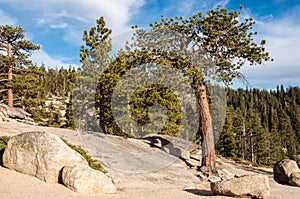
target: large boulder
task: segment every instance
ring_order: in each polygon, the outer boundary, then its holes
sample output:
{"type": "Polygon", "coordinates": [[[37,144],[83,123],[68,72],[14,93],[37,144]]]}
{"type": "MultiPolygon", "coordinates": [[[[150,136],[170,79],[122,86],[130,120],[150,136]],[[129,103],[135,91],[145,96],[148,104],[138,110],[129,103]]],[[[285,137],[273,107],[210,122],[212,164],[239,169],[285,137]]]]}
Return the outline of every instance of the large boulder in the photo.
{"type": "Polygon", "coordinates": [[[116,188],[112,182],[110,178],[109,178],[103,173],[99,171],[91,169],[89,166],[77,164],[71,164],[73,165],[68,165],[63,168],[62,173],[62,180],[65,186],[76,192],[88,194],[99,194],[116,193],[116,188]]]}
{"type": "Polygon", "coordinates": [[[290,177],[292,173],[296,173],[300,171],[299,170],[297,163],[295,161],[287,159],[279,161],[274,165],[273,171],[274,175],[274,179],[277,183],[291,185],[290,181],[290,177]]]}
{"type": "Polygon", "coordinates": [[[293,172],[290,176],[289,182],[291,185],[298,186],[300,187],[300,172],[293,172]]]}
{"type": "Polygon", "coordinates": [[[211,189],[214,194],[218,195],[222,195],[234,197],[245,197],[249,196],[253,198],[266,199],[270,197],[270,192],[269,181],[268,176],[259,174],[255,174],[257,175],[248,175],[225,180],[216,182],[211,182],[211,189]]]}
{"type": "Polygon", "coordinates": [[[16,135],[10,138],[10,139],[3,155],[3,165],[8,168],[26,174],[34,176],[43,181],[48,182],[55,183],[59,181],[60,174],[61,170],[65,165],[77,163],[82,164],[88,165],[87,161],[78,153],[69,147],[57,136],[49,133],[43,132],[29,132],[16,135]]]}

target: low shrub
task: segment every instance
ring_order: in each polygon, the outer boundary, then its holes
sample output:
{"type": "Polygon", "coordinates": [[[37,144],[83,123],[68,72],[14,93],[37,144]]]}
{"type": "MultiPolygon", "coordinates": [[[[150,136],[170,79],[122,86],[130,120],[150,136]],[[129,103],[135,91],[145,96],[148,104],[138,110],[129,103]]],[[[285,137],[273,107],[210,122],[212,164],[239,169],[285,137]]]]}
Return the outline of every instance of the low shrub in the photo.
{"type": "Polygon", "coordinates": [[[10,138],[9,136],[0,136],[0,166],[3,166],[3,162],[2,159],[4,152],[5,149],[10,138]]]}
{"type": "Polygon", "coordinates": [[[96,170],[98,170],[104,173],[106,173],[107,172],[98,161],[94,159],[83,149],[82,148],[71,144],[66,140],[62,138],[61,138],[68,146],[83,156],[87,161],[90,167],[96,170]]]}
{"type": "Polygon", "coordinates": [[[10,138],[9,136],[0,136],[0,151],[4,150],[7,145],[8,142],[10,138]]]}

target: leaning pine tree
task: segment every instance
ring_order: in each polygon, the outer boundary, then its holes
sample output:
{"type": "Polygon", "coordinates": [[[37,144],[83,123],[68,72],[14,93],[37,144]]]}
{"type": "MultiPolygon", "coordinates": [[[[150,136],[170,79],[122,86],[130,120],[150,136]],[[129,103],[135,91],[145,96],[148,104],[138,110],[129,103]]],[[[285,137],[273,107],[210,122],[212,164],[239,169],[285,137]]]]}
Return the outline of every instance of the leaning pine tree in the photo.
{"type": "Polygon", "coordinates": [[[24,39],[25,35],[24,36],[25,31],[20,27],[14,27],[7,25],[1,25],[0,28],[0,74],[0,87],[0,93],[7,92],[7,102],[8,106],[12,107],[14,99],[13,98],[13,77],[14,71],[18,72],[27,65],[31,64],[31,61],[27,59],[30,57],[30,51],[39,49],[39,45],[35,45],[29,41],[24,39]]]}
{"type": "Polygon", "coordinates": [[[150,30],[137,29],[135,36],[136,40],[134,45],[143,51],[143,53],[139,52],[134,48],[138,59],[156,62],[159,59],[163,59],[173,62],[169,66],[179,71],[190,80],[196,94],[199,108],[199,123],[202,141],[202,166],[212,172],[216,172],[216,160],[212,122],[206,90],[206,81],[207,77],[230,84],[234,78],[238,78],[245,79],[239,70],[247,61],[250,65],[261,64],[265,61],[270,61],[271,59],[268,53],[263,46],[267,42],[263,39],[260,44],[254,43],[253,36],[258,33],[250,31],[255,23],[250,17],[241,22],[239,11],[228,11],[224,8],[217,7],[215,10],[209,10],[205,16],[200,12],[186,19],[182,17],[168,18],[162,17],[161,21],[150,24],[150,30]]]}

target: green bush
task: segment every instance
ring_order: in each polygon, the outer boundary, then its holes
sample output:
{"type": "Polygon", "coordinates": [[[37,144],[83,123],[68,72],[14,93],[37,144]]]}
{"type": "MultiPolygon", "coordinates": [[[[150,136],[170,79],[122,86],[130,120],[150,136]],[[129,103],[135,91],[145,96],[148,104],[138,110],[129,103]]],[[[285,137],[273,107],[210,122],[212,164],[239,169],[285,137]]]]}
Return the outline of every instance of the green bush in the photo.
{"type": "Polygon", "coordinates": [[[10,138],[9,136],[0,136],[0,151],[1,151],[5,149],[10,138]]]}
{"type": "Polygon", "coordinates": [[[93,159],[85,150],[77,146],[71,144],[66,140],[62,138],[61,138],[68,146],[83,156],[87,161],[90,167],[96,170],[98,170],[104,173],[108,172],[107,171],[106,172],[100,163],[98,163],[98,161],[93,159]]]}
{"type": "Polygon", "coordinates": [[[0,136],[0,166],[3,166],[2,158],[4,153],[4,151],[10,138],[9,136],[0,136]]]}

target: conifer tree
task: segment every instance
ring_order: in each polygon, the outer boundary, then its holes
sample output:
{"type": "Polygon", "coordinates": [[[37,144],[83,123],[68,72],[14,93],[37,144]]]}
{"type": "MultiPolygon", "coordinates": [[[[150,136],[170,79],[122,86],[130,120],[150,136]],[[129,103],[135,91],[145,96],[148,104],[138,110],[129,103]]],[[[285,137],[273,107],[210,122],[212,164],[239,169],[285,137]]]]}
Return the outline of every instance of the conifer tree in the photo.
{"type": "Polygon", "coordinates": [[[45,100],[43,97],[43,92],[44,88],[42,84],[43,75],[37,66],[33,65],[29,66],[29,67],[25,68],[16,75],[14,79],[14,84],[15,106],[20,107],[21,107],[25,110],[30,112],[31,113],[30,109],[36,109],[36,107],[40,106],[45,100]]]}
{"type": "Polygon", "coordinates": [[[97,119],[95,116],[98,115],[100,120],[100,126],[105,133],[105,129],[103,123],[104,119],[103,114],[103,108],[101,108],[102,102],[99,102],[100,99],[96,97],[97,93],[96,92],[99,79],[101,75],[110,62],[110,58],[109,53],[112,49],[111,39],[110,38],[111,30],[107,28],[103,17],[100,17],[96,22],[96,27],[92,27],[89,31],[84,31],[83,37],[84,45],[81,46],[80,53],[81,70],[79,71],[77,76],[75,89],[73,97],[73,104],[76,110],[74,110],[76,121],[75,121],[78,128],[92,128],[87,130],[92,130],[99,131],[97,119]]]}
{"type": "MultiPolygon", "coordinates": [[[[156,125],[160,125],[156,127],[152,125],[148,132],[142,132],[145,134],[149,134],[154,133],[165,134],[173,136],[182,137],[179,133],[181,115],[180,112],[180,105],[177,98],[168,88],[160,87],[156,85],[149,85],[144,87],[137,90],[131,98],[130,105],[132,107],[130,113],[131,111],[132,120],[136,121],[141,127],[147,124],[151,121],[153,117],[161,117],[159,122],[159,118],[156,125]],[[167,115],[167,119],[163,118],[165,116],[159,115],[154,115],[159,113],[154,111],[151,116],[149,113],[150,109],[153,105],[158,105],[158,104],[165,108],[166,112],[165,115],[167,115]],[[157,132],[156,129],[161,130],[157,132]],[[166,119],[167,121],[162,122],[166,119]]],[[[147,131],[147,129],[140,129],[137,131],[147,131]]]]}
{"type": "Polygon", "coordinates": [[[240,13],[236,11],[228,11],[224,8],[217,7],[215,10],[209,10],[205,16],[200,12],[186,19],[182,17],[168,18],[162,17],[161,21],[150,24],[151,31],[142,30],[138,30],[136,36],[136,45],[142,49],[147,49],[149,53],[139,53],[137,57],[145,56],[173,61],[172,67],[181,71],[185,76],[190,78],[191,82],[195,89],[198,101],[200,119],[199,123],[201,127],[202,147],[202,166],[207,168],[211,171],[216,171],[216,158],[215,154],[212,121],[208,104],[205,79],[207,74],[212,74],[213,79],[220,80],[226,83],[230,83],[235,77],[244,78],[239,70],[247,60],[252,64],[261,64],[262,62],[271,60],[264,48],[265,41],[263,40],[260,45],[256,44],[252,37],[256,32],[250,32],[254,23],[251,17],[243,22],[239,21],[238,18],[240,13]],[[189,49],[195,53],[190,58],[188,53],[189,49]],[[166,41],[174,41],[167,45],[166,41]],[[239,61],[234,62],[234,58],[239,61]],[[183,57],[189,57],[188,60],[183,57]],[[192,49],[188,48],[192,45],[192,49]]]}
{"type": "Polygon", "coordinates": [[[20,27],[14,27],[7,25],[0,25],[0,60],[1,76],[0,83],[4,84],[1,89],[0,92],[7,92],[7,102],[8,106],[13,107],[13,73],[18,72],[27,65],[27,66],[32,63],[28,59],[30,55],[30,51],[39,49],[39,46],[35,45],[29,41],[24,39],[25,35],[24,36],[25,31],[20,27]],[[7,75],[5,76],[2,75],[7,75]]]}
{"type": "Polygon", "coordinates": [[[216,145],[216,149],[218,153],[225,157],[228,157],[233,158],[237,157],[238,151],[238,145],[237,147],[238,142],[236,133],[234,130],[234,126],[233,122],[234,116],[234,109],[233,111],[230,107],[227,109],[225,122],[222,133],[221,134],[216,145]]]}
{"type": "Polygon", "coordinates": [[[74,129],[76,128],[74,120],[74,115],[73,99],[73,90],[74,90],[77,73],[75,70],[75,68],[71,68],[71,66],[70,65],[68,72],[66,86],[66,94],[68,97],[68,101],[66,104],[66,112],[65,116],[66,118],[66,122],[65,127],[74,129]]]}
{"type": "Polygon", "coordinates": [[[248,90],[239,89],[236,91],[228,88],[228,106],[233,108],[235,114],[234,125],[234,132],[238,135],[239,157],[245,160],[253,161],[254,164],[260,164],[271,165],[280,160],[286,158],[294,159],[298,161],[299,147],[299,140],[297,140],[297,123],[299,120],[299,104],[297,92],[299,91],[299,87],[291,87],[285,90],[283,86],[278,86],[277,91],[269,91],[257,89],[246,89],[248,90]]]}

